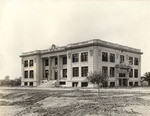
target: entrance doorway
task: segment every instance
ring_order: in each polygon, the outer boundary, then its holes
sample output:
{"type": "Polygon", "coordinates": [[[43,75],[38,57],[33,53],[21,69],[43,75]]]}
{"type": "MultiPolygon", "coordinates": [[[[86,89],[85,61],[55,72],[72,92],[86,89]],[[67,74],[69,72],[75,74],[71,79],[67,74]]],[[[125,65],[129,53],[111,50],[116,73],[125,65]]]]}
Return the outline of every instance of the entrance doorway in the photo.
{"type": "Polygon", "coordinates": [[[128,86],[128,82],[127,79],[119,79],[119,86],[128,86]]]}

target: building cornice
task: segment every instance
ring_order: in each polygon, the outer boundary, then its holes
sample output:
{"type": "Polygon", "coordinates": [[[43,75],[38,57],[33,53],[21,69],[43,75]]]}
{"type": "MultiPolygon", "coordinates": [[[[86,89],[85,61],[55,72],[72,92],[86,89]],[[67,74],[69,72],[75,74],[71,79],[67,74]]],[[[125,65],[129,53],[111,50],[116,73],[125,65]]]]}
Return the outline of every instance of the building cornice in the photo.
{"type": "Polygon", "coordinates": [[[58,47],[54,45],[51,46],[51,48],[44,50],[39,50],[23,53],[21,53],[23,54],[19,56],[22,57],[23,57],[35,55],[40,55],[54,53],[61,52],[69,50],[81,48],[93,46],[99,46],[109,48],[126,52],[129,52],[139,54],[143,54],[140,49],[137,49],[121,45],[109,42],[103,41],[98,39],[95,39],[87,41],[77,43],[69,44],[66,46],[58,47]]]}

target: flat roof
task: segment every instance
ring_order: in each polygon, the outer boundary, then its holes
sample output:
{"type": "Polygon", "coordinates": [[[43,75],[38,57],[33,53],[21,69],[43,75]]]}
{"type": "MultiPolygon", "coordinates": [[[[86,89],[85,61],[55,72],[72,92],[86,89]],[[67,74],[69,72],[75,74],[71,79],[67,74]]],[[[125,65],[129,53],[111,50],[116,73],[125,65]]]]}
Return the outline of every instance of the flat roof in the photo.
{"type": "Polygon", "coordinates": [[[50,53],[65,51],[69,50],[70,49],[74,49],[86,47],[93,46],[100,46],[109,48],[114,49],[115,49],[128,52],[139,54],[143,54],[140,49],[133,48],[131,47],[125,46],[115,43],[105,41],[98,39],[92,39],[94,40],[85,41],[76,43],[72,43],[65,46],[59,47],[55,46],[57,45],[52,44],[51,48],[43,50],[38,50],[27,52],[22,53],[20,57],[28,56],[33,55],[43,54],[50,53]]]}

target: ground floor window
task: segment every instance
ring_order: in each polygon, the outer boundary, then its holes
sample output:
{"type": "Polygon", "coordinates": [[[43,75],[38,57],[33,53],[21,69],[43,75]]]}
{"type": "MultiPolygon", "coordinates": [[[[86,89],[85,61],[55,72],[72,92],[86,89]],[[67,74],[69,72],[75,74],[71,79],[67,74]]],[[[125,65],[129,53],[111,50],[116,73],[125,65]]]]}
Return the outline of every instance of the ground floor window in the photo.
{"type": "Polygon", "coordinates": [[[134,86],[138,86],[138,82],[136,82],[135,81],[134,86]]]}
{"type": "Polygon", "coordinates": [[[78,82],[72,82],[72,87],[77,87],[78,86],[78,82]]]}
{"type": "Polygon", "coordinates": [[[66,85],[66,82],[59,82],[59,85],[66,85]]]}
{"type": "Polygon", "coordinates": [[[133,82],[129,82],[129,86],[133,86],[133,82]]]}
{"type": "Polygon", "coordinates": [[[110,87],[115,87],[115,82],[110,82],[110,87]]]}
{"type": "Polygon", "coordinates": [[[88,73],[88,67],[81,67],[81,69],[82,77],[86,77],[88,73]]]}
{"type": "Polygon", "coordinates": [[[88,86],[88,82],[81,82],[81,87],[87,87],[88,86]]]}
{"type": "Polygon", "coordinates": [[[28,86],[28,82],[24,82],[24,86],[28,86]]]}
{"type": "Polygon", "coordinates": [[[30,81],[29,86],[33,86],[33,82],[31,82],[30,81]]]}

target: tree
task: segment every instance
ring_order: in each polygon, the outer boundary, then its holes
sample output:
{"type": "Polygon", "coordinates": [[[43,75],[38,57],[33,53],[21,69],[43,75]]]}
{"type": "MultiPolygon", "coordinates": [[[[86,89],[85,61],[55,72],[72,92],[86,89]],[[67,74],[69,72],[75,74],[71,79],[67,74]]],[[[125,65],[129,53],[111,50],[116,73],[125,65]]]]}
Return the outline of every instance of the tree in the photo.
{"type": "Polygon", "coordinates": [[[148,82],[149,86],[150,84],[150,72],[147,72],[144,74],[145,78],[144,80],[148,82]]]}
{"type": "Polygon", "coordinates": [[[93,84],[96,84],[98,88],[98,95],[100,99],[100,88],[104,86],[104,84],[108,81],[108,77],[106,73],[102,73],[101,71],[94,71],[93,73],[89,73],[87,77],[86,78],[87,80],[93,84]]]}

